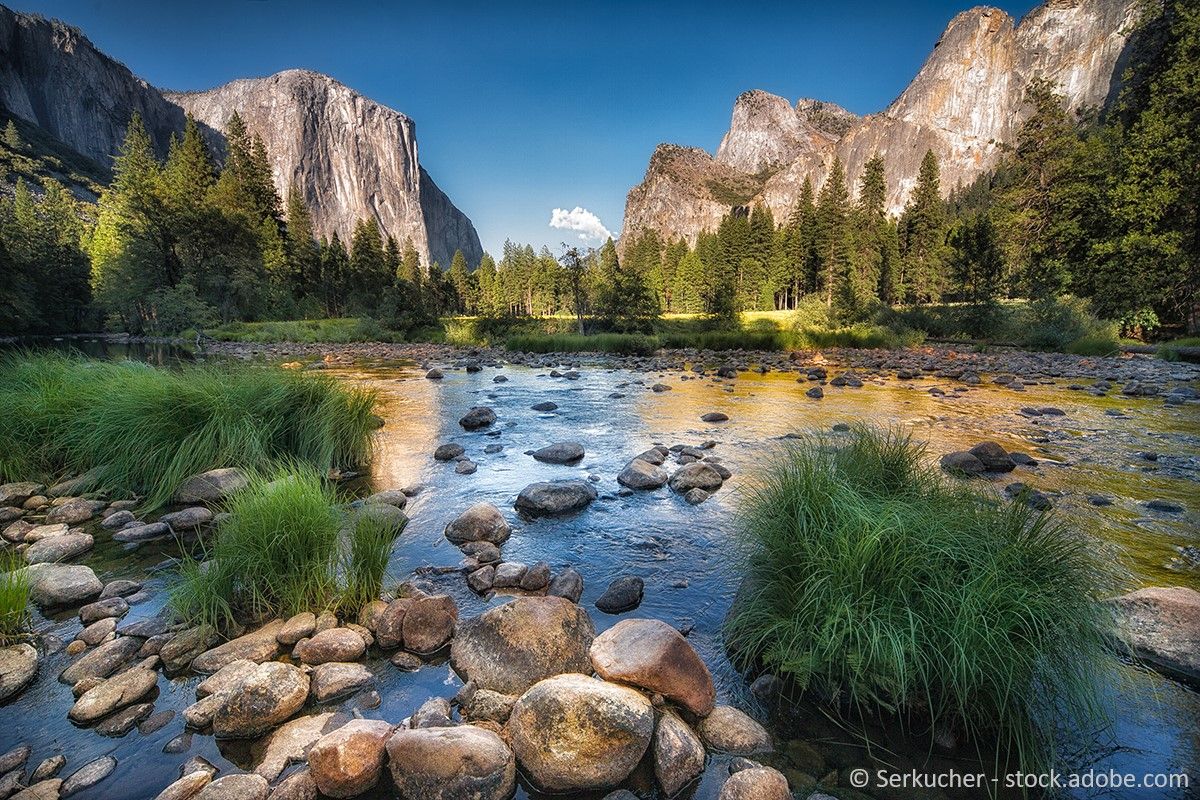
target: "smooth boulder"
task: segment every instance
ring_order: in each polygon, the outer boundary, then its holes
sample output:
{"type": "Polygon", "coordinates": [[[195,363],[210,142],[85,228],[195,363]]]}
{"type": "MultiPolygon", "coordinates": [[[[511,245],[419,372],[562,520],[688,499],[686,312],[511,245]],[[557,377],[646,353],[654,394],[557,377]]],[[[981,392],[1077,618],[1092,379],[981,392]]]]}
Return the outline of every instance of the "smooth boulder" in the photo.
{"type": "Polygon", "coordinates": [[[239,684],[230,691],[228,698],[217,708],[213,720],[214,734],[219,738],[245,739],[262,735],[288,719],[303,707],[310,690],[310,678],[297,667],[279,662],[269,662],[260,665],[239,684]]]}
{"type": "Polygon", "coordinates": [[[357,719],[350,722],[320,738],[309,751],[307,757],[311,776],[320,792],[330,798],[353,798],[374,787],[382,774],[385,752],[385,744],[392,730],[391,724],[378,720],[357,719]]]}
{"type": "Polygon", "coordinates": [[[1139,659],[1166,675],[1200,684],[1200,592],[1187,587],[1152,587],[1138,590],[1111,601],[1117,613],[1118,626],[1128,646],[1139,659]]]}
{"type": "Polygon", "coordinates": [[[249,478],[238,468],[220,468],[197,474],[185,479],[176,491],[174,499],[176,503],[185,504],[218,502],[249,486],[249,478]]]}
{"type": "Polygon", "coordinates": [[[457,545],[461,545],[472,542],[483,541],[498,545],[506,541],[511,533],[511,529],[501,513],[495,506],[487,503],[477,503],[459,515],[446,526],[444,534],[449,541],[457,545]]]}
{"type": "Polygon", "coordinates": [[[731,775],[722,788],[717,800],[793,800],[793,796],[788,787],[787,778],[777,770],[767,767],[757,766],[748,769],[740,770],[731,775]]]}
{"type": "Polygon", "coordinates": [[[706,760],[706,750],[700,739],[678,715],[671,711],[666,711],[659,716],[655,730],[653,742],[654,768],[657,781],[666,797],[674,796],[703,773],[706,760]]]}
{"type": "Polygon", "coordinates": [[[570,464],[581,460],[585,454],[585,449],[582,443],[571,441],[552,444],[534,451],[531,455],[534,459],[545,463],[560,464],[570,464]]]}
{"type": "Polygon", "coordinates": [[[680,494],[685,494],[692,489],[698,488],[708,492],[714,491],[720,488],[724,481],[719,471],[710,464],[703,462],[695,462],[682,466],[671,475],[669,482],[671,489],[680,494]]]}
{"type": "Polygon", "coordinates": [[[502,738],[492,731],[471,725],[397,730],[387,742],[389,768],[401,800],[506,800],[514,793],[516,779],[516,760],[502,738]]]}
{"type": "Polygon", "coordinates": [[[83,604],[97,597],[103,589],[103,584],[90,567],[83,565],[68,565],[45,563],[37,563],[24,568],[30,587],[30,597],[36,604],[44,608],[55,608],[83,604]]]}
{"type": "Polygon", "coordinates": [[[598,497],[597,491],[589,482],[581,480],[564,480],[566,481],[539,482],[528,485],[520,493],[515,503],[515,508],[520,512],[531,517],[552,516],[570,513],[585,508],[598,497]]]}
{"type": "Polygon", "coordinates": [[[621,485],[631,489],[640,490],[651,490],[660,488],[667,483],[668,477],[665,471],[656,465],[640,457],[631,460],[619,474],[617,480],[621,485]]]}
{"type": "Polygon", "coordinates": [[[665,622],[651,619],[628,619],[599,634],[592,643],[589,654],[596,673],[606,680],[627,684],[660,694],[698,717],[707,716],[713,709],[715,702],[715,688],[710,671],[688,641],[676,630],[665,622]]]}
{"type": "Polygon", "coordinates": [[[451,665],[463,679],[473,681],[477,686],[516,696],[541,679],[565,672],[590,672],[591,664],[588,653],[595,635],[594,627],[586,611],[567,599],[553,596],[537,597],[522,597],[459,622],[451,646],[451,665]]]}
{"type": "Polygon", "coordinates": [[[28,685],[37,672],[39,657],[36,649],[29,644],[24,642],[0,648],[0,702],[12,697],[28,685]]]}
{"type": "Polygon", "coordinates": [[[743,712],[730,706],[716,706],[711,713],[698,723],[698,732],[707,745],[713,749],[737,755],[746,755],[773,751],[773,746],[770,735],[764,727],[743,712]]]}
{"type": "Polygon", "coordinates": [[[569,792],[602,789],[617,785],[627,778],[642,758],[650,744],[654,729],[654,711],[649,701],[637,691],[579,674],[563,674],[542,680],[524,693],[515,704],[506,726],[512,748],[524,771],[538,787],[548,792],[569,792]]]}
{"type": "Polygon", "coordinates": [[[460,425],[467,430],[476,430],[488,427],[496,421],[496,414],[491,408],[485,407],[473,407],[459,421],[460,425]]]}

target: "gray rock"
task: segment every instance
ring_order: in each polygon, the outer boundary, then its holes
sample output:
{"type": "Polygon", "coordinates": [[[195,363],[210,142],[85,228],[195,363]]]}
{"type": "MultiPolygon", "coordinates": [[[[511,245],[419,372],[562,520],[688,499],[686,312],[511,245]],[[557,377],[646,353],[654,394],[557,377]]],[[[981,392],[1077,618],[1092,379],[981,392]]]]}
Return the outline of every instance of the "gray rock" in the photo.
{"type": "Polygon", "coordinates": [[[968,451],[977,458],[988,472],[1008,472],[1014,470],[1015,464],[1007,452],[1003,447],[994,442],[986,441],[973,447],[968,451]]]}
{"type": "Polygon", "coordinates": [[[474,462],[468,459],[462,459],[457,462],[455,468],[456,474],[465,475],[474,474],[478,469],[478,465],[474,462]]]}
{"type": "Polygon", "coordinates": [[[603,612],[611,614],[618,614],[635,609],[641,603],[644,589],[644,581],[638,576],[625,576],[613,580],[595,603],[596,607],[603,612]]]}
{"type": "Polygon", "coordinates": [[[618,476],[618,483],[629,488],[637,490],[651,490],[659,488],[666,484],[668,479],[667,473],[658,466],[639,457],[630,461],[618,476]]]}
{"type": "Polygon", "coordinates": [[[387,489],[375,493],[366,498],[365,503],[369,504],[376,503],[381,503],[393,506],[400,509],[406,508],[408,497],[401,489],[387,489]]]}
{"type": "Polygon", "coordinates": [[[446,443],[437,447],[434,453],[435,460],[442,461],[451,461],[464,454],[465,450],[463,446],[457,443],[446,443]]]}
{"type": "Polygon", "coordinates": [[[711,493],[720,488],[724,482],[722,476],[711,464],[704,462],[696,462],[682,466],[672,474],[669,483],[672,490],[681,494],[685,494],[692,489],[699,488],[711,493]]]}
{"type": "Polygon", "coordinates": [[[560,407],[556,403],[549,401],[545,401],[534,404],[530,409],[541,412],[551,412],[556,410],[560,407]]]}
{"type": "Polygon", "coordinates": [[[468,585],[474,591],[481,594],[491,589],[493,584],[496,568],[490,565],[486,565],[470,573],[467,578],[468,585]]]}
{"type": "Polygon", "coordinates": [[[84,625],[88,625],[95,621],[107,618],[118,618],[124,616],[129,611],[129,606],[125,599],[120,597],[114,597],[95,601],[80,608],[79,615],[81,621],[84,625]]]}
{"type": "Polygon", "coordinates": [[[139,524],[126,527],[114,533],[112,537],[114,541],[125,543],[136,543],[156,540],[168,537],[172,534],[172,530],[166,523],[159,521],[158,522],[139,524]]]}
{"type": "Polygon", "coordinates": [[[702,421],[711,423],[729,421],[729,416],[722,412],[707,412],[700,417],[702,421]]]}
{"type": "Polygon", "coordinates": [[[41,607],[50,608],[78,605],[95,598],[103,590],[103,585],[90,567],[82,565],[67,565],[44,563],[37,563],[24,568],[29,581],[31,599],[41,607]]]}
{"type": "Polygon", "coordinates": [[[37,650],[29,644],[24,642],[0,648],[0,703],[18,693],[30,683],[37,672],[39,660],[37,650]]]}
{"type": "Polygon", "coordinates": [[[583,592],[583,578],[575,569],[568,567],[553,578],[547,590],[547,595],[561,597],[577,604],[583,592]]]}
{"type": "Polygon", "coordinates": [[[325,702],[347,696],[368,685],[373,679],[373,673],[364,665],[351,662],[328,662],[315,667],[310,677],[312,698],[319,702],[325,702]]]}
{"type": "Polygon", "coordinates": [[[211,522],[215,516],[211,510],[203,506],[195,506],[162,515],[157,522],[165,524],[174,530],[179,531],[198,528],[211,522]]]}
{"type": "Polygon", "coordinates": [[[195,800],[266,800],[269,794],[269,784],[264,778],[256,774],[234,774],[218,779],[207,785],[195,796],[195,800]]]}
{"type": "Polygon", "coordinates": [[[496,415],[494,411],[487,407],[474,407],[467,412],[459,421],[460,425],[467,430],[478,430],[492,425],[496,420],[496,415]]]}
{"type": "Polygon", "coordinates": [[[75,525],[89,520],[94,514],[91,502],[78,498],[52,508],[46,515],[44,524],[60,524],[75,525]]]}
{"type": "Polygon", "coordinates": [[[968,477],[982,475],[986,470],[984,464],[973,454],[967,451],[955,451],[942,456],[939,463],[942,469],[952,474],[968,477]]]}
{"type": "Polygon", "coordinates": [[[58,680],[72,686],[85,678],[93,677],[104,678],[112,674],[137,654],[141,647],[141,641],[133,637],[119,637],[99,646],[65,668],[58,680]]]}
{"type": "Polygon", "coordinates": [[[1169,676],[1200,684],[1200,591],[1180,586],[1145,588],[1115,599],[1112,604],[1116,611],[1120,630],[1136,656],[1157,670],[1169,676]]]}
{"type": "Polygon", "coordinates": [[[0,506],[19,506],[31,497],[42,494],[46,487],[42,484],[34,482],[14,482],[0,485],[0,506]]]}
{"type": "Polygon", "coordinates": [[[442,371],[436,368],[434,368],[427,371],[425,375],[426,378],[432,380],[441,380],[444,376],[442,371]]]}
{"type": "Polygon", "coordinates": [[[657,781],[665,796],[672,797],[703,774],[706,758],[706,750],[700,739],[678,715],[668,709],[659,716],[655,729],[652,746],[654,759],[654,769],[657,781]]]}
{"type": "Polygon", "coordinates": [[[519,562],[503,562],[496,567],[493,579],[493,588],[510,588],[519,586],[528,569],[527,565],[519,562]]]}
{"type": "Polygon", "coordinates": [[[698,505],[704,502],[711,497],[711,493],[699,488],[694,488],[687,491],[684,496],[685,501],[690,505],[698,505]]]}
{"type": "Polygon", "coordinates": [[[543,561],[539,561],[529,568],[522,577],[519,584],[520,588],[527,591],[539,591],[546,588],[549,585],[551,576],[550,568],[547,562],[543,561]]]}
{"type": "Polygon", "coordinates": [[[97,784],[109,775],[117,766],[117,760],[111,756],[103,756],[88,763],[76,771],[66,779],[60,789],[60,796],[66,798],[84,789],[89,788],[97,784]]]}
{"type": "Polygon", "coordinates": [[[457,545],[473,542],[484,541],[499,545],[509,538],[511,530],[501,513],[495,506],[485,503],[477,503],[462,513],[447,525],[444,532],[447,539],[457,545]]]}
{"type": "Polygon", "coordinates": [[[297,667],[279,662],[269,662],[260,665],[231,691],[227,699],[217,708],[213,720],[214,734],[219,738],[251,738],[262,735],[294,715],[304,704],[309,694],[310,686],[309,677],[297,667]]]}
{"type": "Polygon", "coordinates": [[[584,446],[577,442],[570,441],[557,443],[544,447],[532,453],[533,458],[541,462],[557,464],[569,464],[581,460],[585,454],[584,446]]]}
{"type": "Polygon", "coordinates": [[[737,755],[748,755],[772,751],[773,747],[770,735],[761,725],[744,713],[732,707],[717,705],[710,714],[698,723],[698,732],[707,745],[712,749],[737,755]]]}
{"type": "Polygon", "coordinates": [[[174,501],[182,504],[219,502],[249,485],[248,477],[238,468],[220,468],[194,475],[185,480],[176,491],[174,501]]]}
{"type": "Polygon", "coordinates": [[[93,537],[86,533],[68,533],[61,535],[39,540],[28,547],[24,554],[27,563],[31,564],[46,563],[58,563],[73,559],[92,549],[94,542],[93,537]]]}
{"type": "Polygon", "coordinates": [[[100,525],[107,530],[118,530],[132,523],[137,522],[135,515],[130,510],[123,510],[115,512],[104,518],[100,525]]]}
{"type": "Polygon", "coordinates": [[[432,800],[506,800],[513,795],[516,783],[516,759],[503,739],[494,732],[470,725],[395,731],[386,743],[388,766],[399,796],[432,800]]]}
{"type": "Polygon", "coordinates": [[[587,507],[598,495],[594,487],[586,481],[578,480],[533,483],[525,487],[519,494],[515,504],[516,509],[525,515],[533,517],[558,515],[577,511],[587,507]]]}
{"type": "Polygon", "coordinates": [[[69,719],[81,723],[94,722],[116,710],[137,702],[157,686],[158,672],[144,664],[133,667],[110,678],[84,693],[76,702],[68,712],[69,719]]]}

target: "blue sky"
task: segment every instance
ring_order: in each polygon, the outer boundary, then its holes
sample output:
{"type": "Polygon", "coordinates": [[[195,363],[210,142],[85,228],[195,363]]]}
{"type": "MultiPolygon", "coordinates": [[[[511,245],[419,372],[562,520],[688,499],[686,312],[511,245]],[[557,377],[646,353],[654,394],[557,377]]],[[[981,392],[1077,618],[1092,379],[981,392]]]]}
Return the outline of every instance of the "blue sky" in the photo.
{"type": "MultiPolygon", "coordinates": [[[[733,100],[743,89],[760,88],[789,98],[810,97],[836,102],[859,114],[882,110],[914,75],[952,15],[970,6],[960,0],[849,3],[767,2],[558,3],[284,2],[277,0],[59,0],[5,0],[18,9],[60,18],[81,28],[94,43],[154,85],[175,89],[205,89],[239,77],[259,76],[298,66],[323,72],[416,120],[421,162],[458,206],[472,218],[487,249],[497,254],[505,238],[553,247],[579,234],[549,226],[553,209],[588,208],[614,233],[620,230],[626,191],[640,181],[655,144],[666,141],[715,149],[728,125],[733,100]]],[[[1035,4],[1023,0],[998,4],[1018,18],[1035,4]]]]}

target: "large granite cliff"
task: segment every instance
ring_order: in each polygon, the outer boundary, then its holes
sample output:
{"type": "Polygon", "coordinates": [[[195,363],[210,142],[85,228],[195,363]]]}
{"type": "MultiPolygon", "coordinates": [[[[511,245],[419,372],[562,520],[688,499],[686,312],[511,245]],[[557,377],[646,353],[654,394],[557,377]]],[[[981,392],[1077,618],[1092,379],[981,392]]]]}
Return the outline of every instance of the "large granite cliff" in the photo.
{"type": "Polygon", "coordinates": [[[263,138],[281,197],[295,184],[311,207],[318,236],[337,233],[347,242],[357,220],[374,215],[382,231],[402,241],[410,238],[427,263],[449,264],[455,250],[461,248],[470,263],[477,263],[483,251],[473,224],[435,184],[419,163],[414,121],[359,94],[325,75],[294,69],[265,78],[234,81],[209,91],[189,93],[161,92],[100,51],[80,31],[61,22],[15,12],[0,5],[0,108],[31,123],[72,149],[102,164],[111,164],[123,140],[128,120],[135,111],[141,115],[160,153],[165,155],[171,134],[181,131],[188,112],[206,127],[219,150],[222,130],[235,109],[245,119],[250,130],[263,138]]]}
{"type": "Polygon", "coordinates": [[[1017,23],[1005,11],[982,6],[958,14],[949,24],[916,77],[886,110],[859,119],[832,104],[802,98],[793,106],[787,100],[759,91],[745,92],[736,100],[730,127],[714,157],[699,149],[660,144],[652,157],[643,182],[628,192],[624,224],[625,239],[645,228],[654,228],[669,238],[683,237],[693,242],[701,229],[714,229],[731,205],[764,202],[779,220],[791,213],[806,178],[819,190],[835,157],[840,157],[854,187],[867,161],[878,152],[885,159],[889,210],[898,214],[912,190],[924,153],[931,148],[939,159],[944,193],[995,166],[1005,144],[1011,142],[1026,114],[1024,95],[1032,79],[1042,76],[1055,84],[1073,110],[1101,106],[1114,95],[1119,79],[1122,58],[1136,14],[1136,0],[1048,0],[1017,23]]]}

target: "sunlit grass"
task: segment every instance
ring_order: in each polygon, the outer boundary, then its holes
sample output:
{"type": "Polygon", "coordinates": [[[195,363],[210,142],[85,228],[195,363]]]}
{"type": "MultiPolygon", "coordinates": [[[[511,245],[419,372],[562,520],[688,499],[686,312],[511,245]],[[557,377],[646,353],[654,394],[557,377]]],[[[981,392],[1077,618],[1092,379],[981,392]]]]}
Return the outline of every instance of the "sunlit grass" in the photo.
{"type": "Polygon", "coordinates": [[[348,542],[342,571],[344,584],[341,593],[341,606],[356,611],[368,603],[380,597],[387,571],[392,545],[402,530],[388,524],[381,518],[368,514],[357,514],[348,530],[348,542]]]}
{"type": "Polygon", "coordinates": [[[915,724],[956,729],[984,748],[991,740],[1024,767],[1044,766],[1052,753],[1052,731],[1057,713],[1077,723],[1097,714],[1095,681],[1106,660],[1110,620],[1095,599],[1113,594],[1115,579],[1090,542],[1056,520],[1015,502],[1001,505],[947,479],[923,462],[923,449],[905,435],[859,427],[843,441],[811,437],[778,452],[748,491],[738,530],[749,551],[747,587],[726,628],[727,640],[744,667],[759,665],[790,680],[798,688],[855,714],[897,714],[915,724]]]}
{"type": "Polygon", "coordinates": [[[282,461],[294,461],[323,471],[365,463],[370,458],[375,394],[347,387],[332,377],[252,365],[186,366],[170,370],[133,362],[105,362],[54,354],[16,354],[0,358],[0,480],[53,479],[96,469],[91,489],[144,497],[148,508],[162,505],[188,475],[219,467],[267,469],[282,461]]]}

